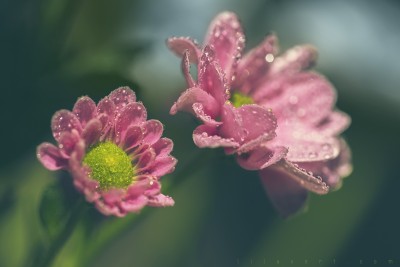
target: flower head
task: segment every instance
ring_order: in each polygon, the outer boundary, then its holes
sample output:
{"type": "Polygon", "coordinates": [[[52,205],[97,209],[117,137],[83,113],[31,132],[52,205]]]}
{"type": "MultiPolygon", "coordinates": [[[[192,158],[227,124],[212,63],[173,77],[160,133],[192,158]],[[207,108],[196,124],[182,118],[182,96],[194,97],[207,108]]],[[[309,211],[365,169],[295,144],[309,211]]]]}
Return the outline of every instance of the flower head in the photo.
{"type": "Polygon", "coordinates": [[[184,92],[171,109],[171,113],[181,110],[191,111],[205,123],[194,130],[194,141],[200,147],[230,146],[239,154],[237,158],[239,165],[248,170],[258,170],[263,183],[272,201],[281,214],[285,216],[292,214],[302,207],[307,197],[307,190],[323,195],[331,188],[338,188],[341,178],[351,173],[350,152],[345,141],[338,136],[350,125],[350,118],[344,113],[334,109],[336,94],[334,88],[322,75],[309,70],[315,63],[317,56],[316,49],[309,45],[297,46],[280,55],[276,36],[272,34],[266,37],[263,42],[242,56],[245,39],[240,23],[235,14],[230,12],[222,12],[212,21],[207,33],[203,47],[199,47],[197,43],[188,38],[176,37],[168,39],[168,47],[177,54],[183,57],[182,63],[184,75],[190,88],[184,92]],[[196,85],[188,72],[190,62],[198,65],[199,80],[196,85]],[[233,137],[236,147],[220,137],[233,137]],[[238,143],[244,137],[247,142],[238,143]],[[201,113],[196,111],[197,106],[201,108],[201,113]],[[221,118],[218,122],[214,118],[221,118]]]}
{"type": "Polygon", "coordinates": [[[58,142],[58,146],[48,143],[43,143],[37,147],[37,155],[40,162],[49,170],[66,169],[72,176],[75,187],[85,195],[87,201],[93,202],[100,212],[106,215],[124,216],[129,212],[138,212],[145,206],[172,206],[174,203],[173,199],[160,193],[161,188],[160,177],[173,171],[176,164],[176,159],[170,155],[174,144],[169,138],[161,138],[164,126],[157,120],[147,120],[147,112],[142,103],[136,101],[135,93],[129,87],[122,87],[115,90],[97,104],[90,98],[85,96],[78,99],[72,111],[66,110],[61,110],[55,113],[52,119],[51,126],[54,138],[58,142]]]}

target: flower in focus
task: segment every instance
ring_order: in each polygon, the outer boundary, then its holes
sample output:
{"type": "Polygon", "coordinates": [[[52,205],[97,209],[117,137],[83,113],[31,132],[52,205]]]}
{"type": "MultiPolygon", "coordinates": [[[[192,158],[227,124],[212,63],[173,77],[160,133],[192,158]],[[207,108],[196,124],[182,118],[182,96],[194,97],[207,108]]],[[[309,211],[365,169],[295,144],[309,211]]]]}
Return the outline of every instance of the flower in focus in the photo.
{"type": "Polygon", "coordinates": [[[51,126],[54,138],[58,142],[58,146],[48,143],[43,143],[37,147],[37,155],[40,162],[49,170],[66,169],[72,176],[75,187],[86,196],[87,201],[93,202],[99,211],[106,215],[124,216],[129,212],[139,212],[145,205],[158,207],[175,205],[173,199],[160,193],[161,188],[160,177],[173,171],[177,161],[174,157],[170,156],[174,143],[168,138],[161,138],[164,126],[157,120],[147,120],[147,112],[142,103],[136,101],[135,93],[129,87],[122,87],[115,90],[97,104],[90,98],[86,96],[79,98],[75,104],[72,111],[66,110],[60,110],[53,115],[51,126]]]}
{"type": "Polygon", "coordinates": [[[237,159],[239,165],[248,170],[258,170],[263,184],[274,205],[283,216],[288,216],[298,211],[304,204],[307,198],[307,191],[324,194],[340,186],[342,178],[351,173],[350,151],[344,140],[338,136],[350,125],[350,119],[345,113],[335,110],[336,93],[331,84],[321,75],[308,69],[314,65],[317,55],[316,49],[309,45],[297,46],[278,56],[277,36],[269,35],[259,45],[242,56],[244,45],[244,35],[236,14],[229,12],[222,12],[212,21],[207,33],[204,45],[201,49],[194,40],[184,37],[175,37],[168,40],[168,47],[182,58],[183,72],[189,87],[180,97],[171,110],[172,114],[179,110],[193,111],[204,123],[195,130],[194,139],[197,146],[204,147],[197,139],[201,132],[206,132],[207,140],[220,140],[221,133],[226,133],[227,128],[236,135],[243,136],[257,132],[257,140],[243,149],[236,149],[239,155],[237,159]],[[190,76],[189,63],[198,64],[199,81],[196,85],[190,76]],[[260,116],[259,110],[273,111],[267,116],[273,123],[258,125],[266,121],[266,115],[260,116]],[[217,94],[225,97],[224,101],[214,102],[217,94]],[[240,114],[249,107],[253,107],[250,113],[240,114]],[[203,109],[201,114],[195,110],[199,105],[203,109]],[[205,71],[206,68],[213,70],[213,75],[205,71]],[[216,123],[213,118],[222,118],[216,123]],[[267,137],[263,138],[263,129],[267,137]]]}

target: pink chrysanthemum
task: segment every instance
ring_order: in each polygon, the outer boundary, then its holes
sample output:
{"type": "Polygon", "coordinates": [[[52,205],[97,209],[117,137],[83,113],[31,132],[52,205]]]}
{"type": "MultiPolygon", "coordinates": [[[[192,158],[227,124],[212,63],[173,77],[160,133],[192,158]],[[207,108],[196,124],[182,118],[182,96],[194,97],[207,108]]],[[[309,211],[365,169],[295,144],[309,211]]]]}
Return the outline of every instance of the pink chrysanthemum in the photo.
{"type": "Polygon", "coordinates": [[[58,143],[58,147],[48,143],[43,143],[37,147],[37,155],[40,162],[49,170],[65,169],[71,173],[75,187],[85,195],[87,201],[93,202],[99,211],[106,215],[124,216],[130,212],[138,212],[145,206],[170,206],[175,205],[173,199],[160,193],[161,185],[159,181],[160,177],[173,171],[177,161],[174,157],[170,156],[174,143],[168,138],[161,138],[164,126],[157,120],[147,120],[147,112],[142,103],[136,101],[135,93],[129,87],[122,87],[115,90],[97,104],[90,98],[85,96],[78,99],[72,111],[66,110],[61,110],[55,113],[52,119],[51,126],[54,138],[58,143]]]}
{"type": "Polygon", "coordinates": [[[273,203],[283,216],[290,215],[302,207],[307,197],[307,190],[320,194],[326,194],[330,188],[338,188],[342,177],[347,176],[351,171],[350,152],[344,140],[339,137],[340,133],[348,127],[350,119],[347,115],[334,109],[336,94],[330,83],[321,75],[308,70],[315,62],[317,55],[316,51],[312,46],[306,45],[294,47],[279,57],[276,35],[267,36],[262,43],[242,57],[244,45],[244,35],[239,21],[234,13],[225,12],[218,15],[210,25],[203,48],[199,47],[196,42],[186,37],[172,38],[168,40],[168,47],[182,58],[183,72],[190,88],[183,93],[171,110],[173,114],[178,110],[190,110],[205,122],[194,131],[195,144],[203,148],[201,133],[213,142],[207,142],[209,147],[215,144],[214,140],[220,140],[221,133],[228,128],[230,133],[236,135],[251,133],[257,130],[258,141],[244,149],[236,149],[239,155],[238,162],[243,168],[250,170],[258,170],[263,183],[273,203]],[[239,112],[250,106],[272,110],[271,121],[278,123],[276,128],[269,123],[261,126],[266,128],[265,133],[272,138],[262,138],[262,127],[258,125],[262,120],[257,113],[253,116],[238,116],[239,112]],[[189,73],[189,62],[198,64],[199,83],[195,84],[189,73]],[[224,96],[227,102],[213,100],[220,95],[224,96]],[[221,118],[218,124],[204,118],[221,118]],[[202,107],[200,114],[194,109],[198,106],[202,107]],[[213,72],[204,71],[208,66],[213,72]],[[201,87],[202,91],[193,88],[201,87]],[[220,111],[216,116],[215,109],[220,111]]]}

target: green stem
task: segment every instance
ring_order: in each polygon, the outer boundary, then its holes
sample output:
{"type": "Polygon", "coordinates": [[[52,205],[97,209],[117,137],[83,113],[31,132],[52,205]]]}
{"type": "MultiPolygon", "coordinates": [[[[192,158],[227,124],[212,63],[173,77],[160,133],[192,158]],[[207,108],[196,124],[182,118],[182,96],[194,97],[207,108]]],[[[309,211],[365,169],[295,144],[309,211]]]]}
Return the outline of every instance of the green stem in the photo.
{"type": "Polygon", "coordinates": [[[83,212],[85,210],[86,204],[84,199],[80,198],[77,202],[72,210],[70,215],[63,230],[51,243],[44,257],[38,259],[39,263],[33,265],[36,267],[46,267],[51,266],[54,259],[65,244],[68,240],[71,234],[79,222],[83,212]]]}

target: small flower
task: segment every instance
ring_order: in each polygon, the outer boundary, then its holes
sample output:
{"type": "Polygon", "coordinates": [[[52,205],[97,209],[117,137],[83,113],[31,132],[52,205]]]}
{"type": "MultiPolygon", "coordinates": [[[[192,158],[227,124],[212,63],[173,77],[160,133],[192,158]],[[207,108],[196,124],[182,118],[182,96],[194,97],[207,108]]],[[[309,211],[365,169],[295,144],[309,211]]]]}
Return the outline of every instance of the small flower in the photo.
{"type": "Polygon", "coordinates": [[[90,98],[85,96],[78,99],[72,111],[66,110],[60,110],[53,115],[51,126],[54,138],[58,143],[58,147],[48,143],[43,143],[37,147],[37,156],[40,162],[49,170],[66,169],[72,176],[75,187],[86,196],[87,201],[93,202],[99,211],[106,215],[124,216],[129,212],[139,212],[145,205],[158,207],[175,205],[173,199],[160,193],[161,188],[160,177],[173,171],[177,161],[174,157],[170,156],[174,143],[168,138],[161,138],[164,126],[157,120],[147,120],[147,112],[142,103],[136,101],[135,93],[129,87],[122,87],[115,90],[97,104],[90,98]]]}
{"type": "Polygon", "coordinates": [[[342,178],[351,173],[350,151],[344,140],[338,136],[350,125],[350,119],[345,113],[335,110],[336,93],[331,84],[321,75],[308,69],[315,64],[317,56],[316,49],[309,45],[297,46],[278,57],[277,36],[268,35],[263,42],[242,57],[245,38],[238,19],[234,13],[222,12],[211,23],[202,49],[195,42],[188,38],[169,38],[168,43],[169,48],[182,57],[183,72],[189,87],[204,87],[202,94],[190,94],[190,89],[183,93],[171,110],[172,114],[179,110],[189,110],[197,106],[203,106],[204,114],[194,113],[199,117],[221,118],[221,122],[211,123],[203,119],[204,125],[199,126],[195,131],[194,136],[196,144],[202,143],[195,139],[203,129],[209,139],[215,138],[227,128],[238,135],[251,132],[253,127],[262,130],[256,123],[261,122],[256,111],[255,117],[237,116],[239,110],[249,107],[272,111],[269,116],[275,126],[269,123],[264,132],[269,136],[274,133],[273,138],[262,138],[262,131],[258,132],[259,141],[241,148],[235,148],[239,155],[237,158],[239,165],[248,170],[258,170],[262,181],[274,205],[284,217],[297,212],[304,204],[307,197],[307,190],[320,194],[326,194],[330,188],[338,188],[342,178]],[[190,62],[198,65],[199,83],[195,85],[189,73],[190,62]],[[217,94],[225,96],[225,103],[208,100],[217,94]],[[202,74],[207,67],[219,75],[202,74]],[[201,83],[200,78],[206,82],[201,83]],[[222,83],[224,90],[220,89],[222,83]]]}

